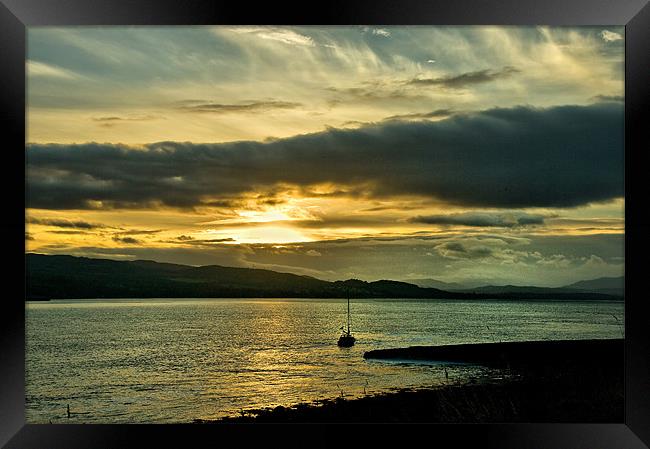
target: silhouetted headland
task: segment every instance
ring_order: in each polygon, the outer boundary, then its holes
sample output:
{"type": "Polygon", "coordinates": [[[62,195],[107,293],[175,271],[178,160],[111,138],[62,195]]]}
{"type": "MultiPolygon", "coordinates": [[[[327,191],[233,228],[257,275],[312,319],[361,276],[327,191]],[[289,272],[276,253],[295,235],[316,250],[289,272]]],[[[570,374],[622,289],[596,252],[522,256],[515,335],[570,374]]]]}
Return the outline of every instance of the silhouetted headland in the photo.
{"type": "Polygon", "coordinates": [[[363,356],[367,359],[438,361],[460,362],[480,364],[497,368],[497,374],[487,378],[449,379],[447,385],[414,389],[407,389],[347,400],[343,397],[293,406],[241,411],[240,416],[227,417],[217,421],[194,420],[198,423],[248,422],[503,422],[623,422],[623,360],[623,339],[573,340],[494,343],[405,348],[369,351],[363,356]]]}

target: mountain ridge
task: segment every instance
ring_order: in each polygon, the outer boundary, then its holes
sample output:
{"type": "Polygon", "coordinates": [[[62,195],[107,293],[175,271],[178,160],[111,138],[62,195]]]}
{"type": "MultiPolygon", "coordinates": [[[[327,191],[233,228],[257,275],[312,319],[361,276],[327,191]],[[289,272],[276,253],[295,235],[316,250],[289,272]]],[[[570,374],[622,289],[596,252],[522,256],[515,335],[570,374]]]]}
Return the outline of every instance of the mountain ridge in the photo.
{"type": "Polygon", "coordinates": [[[617,296],[623,296],[625,287],[625,276],[619,277],[603,277],[579,281],[574,283],[559,287],[544,287],[529,285],[479,285],[472,287],[465,287],[459,283],[447,283],[433,279],[421,279],[413,280],[413,283],[420,286],[429,285],[435,285],[435,283],[448,284],[450,291],[459,292],[492,293],[572,293],[576,292],[587,293],[598,293],[609,294],[617,296]]]}
{"type": "Polygon", "coordinates": [[[27,253],[25,258],[27,279],[26,286],[27,299],[57,298],[76,299],[101,298],[250,297],[344,298],[348,296],[358,298],[468,299],[587,299],[617,299],[616,296],[604,294],[586,294],[582,292],[554,292],[550,297],[548,292],[534,293],[503,293],[457,292],[431,288],[423,288],[410,283],[385,279],[371,282],[354,279],[329,282],[308,276],[256,268],[228,267],[217,265],[193,266],[137,260],[133,261],[121,261],[62,255],[48,255],[27,253]]]}

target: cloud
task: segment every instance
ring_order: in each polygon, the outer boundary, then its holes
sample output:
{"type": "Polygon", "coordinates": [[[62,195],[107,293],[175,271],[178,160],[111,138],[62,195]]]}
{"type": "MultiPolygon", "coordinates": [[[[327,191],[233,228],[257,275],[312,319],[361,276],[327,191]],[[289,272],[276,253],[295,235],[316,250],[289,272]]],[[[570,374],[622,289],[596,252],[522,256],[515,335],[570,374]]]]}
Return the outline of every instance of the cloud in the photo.
{"type": "Polygon", "coordinates": [[[131,237],[126,237],[114,236],[113,235],[112,240],[119,243],[130,244],[138,244],[142,243],[140,241],[136,239],[131,237]]]}
{"type": "Polygon", "coordinates": [[[603,102],[624,102],[624,96],[606,95],[597,95],[591,98],[594,99],[592,100],[603,102]]]}
{"type": "Polygon", "coordinates": [[[197,239],[187,236],[182,235],[182,236],[177,237],[176,241],[171,241],[167,243],[174,243],[178,244],[181,243],[186,245],[207,246],[207,247],[212,246],[216,244],[231,243],[236,242],[236,240],[232,238],[226,238],[204,239],[197,239]]]}
{"type": "Polygon", "coordinates": [[[556,230],[564,228],[573,229],[589,231],[597,230],[604,231],[622,231],[625,227],[625,218],[623,214],[618,218],[569,218],[549,217],[547,224],[551,225],[556,230]]]}
{"type": "Polygon", "coordinates": [[[75,80],[80,78],[80,75],[72,71],[59,67],[41,62],[30,60],[26,61],[26,69],[29,77],[45,77],[62,79],[67,80],[75,80]]]}
{"type": "Polygon", "coordinates": [[[606,42],[611,42],[621,40],[624,38],[621,34],[607,30],[603,30],[600,34],[601,38],[606,42]]]}
{"type": "Polygon", "coordinates": [[[351,87],[347,88],[329,87],[325,88],[325,90],[338,94],[340,97],[328,101],[330,106],[336,106],[344,102],[354,101],[371,102],[376,102],[397,101],[395,102],[406,101],[411,102],[430,99],[424,95],[411,93],[401,89],[386,89],[385,86],[375,86],[373,87],[351,87]]]}
{"type": "Polygon", "coordinates": [[[387,30],[386,29],[378,28],[379,29],[374,29],[372,30],[372,34],[385,37],[390,37],[391,33],[387,30]]]}
{"type": "Polygon", "coordinates": [[[499,70],[491,70],[487,69],[478,71],[463,73],[459,75],[450,76],[435,78],[415,78],[405,82],[410,85],[421,86],[440,86],[455,89],[463,88],[471,85],[490,82],[495,80],[509,77],[514,74],[520,72],[520,70],[510,66],[506,66],[499,70]]]}
{"type": "Polygon", "coordinates": [[[623,197],[623,109],[621,103],[597,103],[586,106],[564,106],[542,109],[529,107],[497,108],[475,113],[458,114],[439,121],[391,121],[350,129],[330,128],[321,132],[262,142],[245,141],[213,144],[182,142],[161,142],[135,147],[119,144],[29,144],[27,151],[27,207],[49,209],[98,209],[160,207],[192,208],[283,185],[299,187],[305,191],[326,183],[364,198],[386,198],[407,195],[429,198],[452,204],[475,207],[521,208],[530,207],[570,207],[623,197]]]}
{"type": "MultiPolygon", "coordinates": [[[[280,137],[319,130],[323,123],[335,124],[351,119],[375,122],[385,116],[446,107],[478,110],[496,105],[509,106],[522,102],[539,105],[583,103],[595,93],[618,94],[623,91],[623,40],[606,45],[598,34],[604,28],[574,27],[388,27],[391,38],[360,33],[359,27],[257,27],[217,27],[181,28],[76,28],[60,29],[42,28],[29,30],[29,60],[52,64],[88,77],[79,82],[61,82],[47,76],[30,76],[28,101],[30,112],[29,142],[84,142],[89,140],[140,143],[157,140],[230,141],[245,139],[261,140],[271,132],[280,137]],[[303,103],[313,115],[294,122],[271,114],[250,125],[241,121],[213,122],[210,114],[199,118],[162,110],[173,101],[189,98],[225,105],[261,101],[268,95],[286,101],[303,103]],[[385,82],[384,88],[371,88],[379,95],[400,87],[407,93],[421,93],[422,104],[412,104],[409,98],[353,104],[351,97],[339,96],[350,103],[328,110],[326,102],[332,94],[318,90],[325,86],[354,86],[377,81],[385,82]],[[482,95],[438,87],[427,88],[403,83],[416,78],[453,78],[464,73],[497,72],[509,66],[523,71],[511,78],[480,85],[482,95]],[[117,125],[107,130],[98,121],[87,127],[90,115],[124,116],[128,111],[169,113],[168,122],[111,122],[117,125]],[[129,133],[110,133],[122,123],[129,133]],[[285,42],[309,43],[312,38],[315,46],[293,45],[285,42]],[[318,44],[336,44],[336,51],[318,44]],[[263,33],[275,30],[284,31],[269,35],[263,33]],[[435,64],[425,62],[433,57],[435,64]]],[[[623,36],[622,27],[607,27],[623,36]]]]}
{"type": "Polygon", "coordinates": [[[310,47],[316,45],[311,37],[301,34],[289,29],[268,26],[260,27],[239,26],[230,28],[228,29],[236,33],[253,35],[262,39],[267,40],[275,41],[290,45],[305,46],[310,47]]]}
{"type": "Polygon", "coordinates": [[[83,229],[87,230],[96,229],[107,228],[107,226],[102,224],[97,223],[93,223],[82,221],[74,221],[62,219],[54,219],[46,218],[42,219],[33,217],[27,217],[27,223],[50,226],[62,228],[68,228],[83,229]]]}
{"type": "Polygon", "coordinates": [[[344,228],[360,226],[361,227],[371,227],[375,228],[385,226],[396,226],[396,220],[379,215],[363,215],[359,214],[355,215],[335,214],[320,215],[315,214],[315,218],[306,220],[296,220],[286,221],[285,223],[295,227],[316,229],[333,228],[344,228]]]}
{"type": "Polygon", "coordinates": [[[96,257],[143,259],[194,265],[215,265],[265,268],[310,275],[329,280],[356,278],[367,280],[387,279],[430,278],[451,282],[471,280],[483,285],[490,284],[496,285],[515,284],[561,286],[584,279],[591,279],[604,276],[622,276],[624,265],[624,234],[572,236],[554,236],[522,235],[516,237],[482,231],[478,233],[460,235],[448,233],[426,238],[410,237],[378,238],[364,238],[284,244],[281,252],[275,244],[236,245],[216,244],[202,246],[180,245],[165,248],[128,244],[116,248],[96,247],[75,247],[63,245],[47,245],[37,251],[52,254],[69,254],[96,257]],[[310,251],[317,251],[322,256],[309,256],[310,251]]]}
{"type": "Polygon", "coordinates": [[[521,212],[495,213],[485,212],[468,212],[463,213],[444,215],[417,216],[410,219],[409,222],[416,223],[446,225],[456,225],[476,227],[506,227],[510,228],[531,225],[543,225],[546,216],[539,214],[532,214],[521,212]]]}
{"type": "Polygon", "coordinates": [[[73,221],[74,220],[46,218],[27,217],[27,223],[67,229],[65,230],[48,231],[52,233],[63,234],[88,234],[86,231],[110,229],[113,230],[119,230],[119,235],[152,235],[161,232],[161,230],[122,229],[124,228],[109,226],[99,223],[93,223],[79,220],[73,221]]]}
{"type": "Polygon", "coordinates": [[[418,113],[414,113],[395,115],[387,117],[383,120],[401,120],[420,119],[441,118],[445,118],[450,116],[454,114],[454,111],[450,109],[439,109],[428,112],[418,113]]]}
{"type": "Polygon", "coordinates": [[[487,246],[472,246],[466,247],[463,243],[457,242],[447,242],[435,247],[435,252],[444,258],[451,259],[481,259],[495,256],[495,250],[487,246]]]}
{"type": "Polygon", "coordinates": [[[260,101],[237,104],[223,104],[210,102],[206,102],[198,100],[187,100],[180,103],[177,108],[186,112],[214,113],[218,114],[229,113],[254,113],[265,112],[276,109],[295,109],[302,106],[302,103],[279,101],[260,101]]]}
{"type": "Polygon", "coordinates": [[[93,117],[91,121],[98,122],[100,126],[107,127],[111,127],[116,125],[122,122],[145,121],[149,121],[161,119],[164,119],[164,117],[153,115],[135,115],[131,116],[111,116],[93,117]]]}
{"type": "Polygon", "coordinates": [[[362,33],[370,33],[373,35],[385,37],[390,37],[391,35],[390,31],[386,29],[382,28],[373,28],[366,26],[361,27],[361,29],[362,33]]]}
{"type": "Polygon", "coordinates": [[[121,232],[121,234],[126,235],[151,235],[156,234],[161,232],[163,230],[145,230],[131,229],[133,230],[128,230],[121,232]]]}
{"type": "Polygon", "coordinates": [[[562,254],[553,254],[543,258],[539,259],[536,263],[543,266],[548,266],[556,268],[569,268],[572,263],[571,259],[562,254]]]}

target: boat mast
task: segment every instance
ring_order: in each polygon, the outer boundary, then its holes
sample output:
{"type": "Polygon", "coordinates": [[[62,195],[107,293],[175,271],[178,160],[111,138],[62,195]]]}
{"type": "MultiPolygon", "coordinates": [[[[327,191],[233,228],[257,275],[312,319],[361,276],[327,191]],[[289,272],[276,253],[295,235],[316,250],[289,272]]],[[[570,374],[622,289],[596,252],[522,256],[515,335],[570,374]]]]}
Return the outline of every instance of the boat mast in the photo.
{"type": "Polygon", "coordinates": [[[348,295],[348,314],[347,325],[348,331],[347,329],[348,336],[350,333],[350,303],[349,292],[348,295]]]}

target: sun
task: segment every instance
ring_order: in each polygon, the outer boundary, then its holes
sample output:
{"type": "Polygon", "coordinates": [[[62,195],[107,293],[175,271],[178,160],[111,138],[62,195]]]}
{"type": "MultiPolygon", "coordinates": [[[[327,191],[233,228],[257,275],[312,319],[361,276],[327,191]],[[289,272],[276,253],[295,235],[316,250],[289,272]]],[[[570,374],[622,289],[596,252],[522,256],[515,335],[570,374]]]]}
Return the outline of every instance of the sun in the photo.
{"type": "Polygon", "coordinates": [[[296,229],[283,226],[257,226],[253,227],[243,227],[232,229],[228,229],[212,230],[208,231],[211,236],[228,237],[233,239],[232,244],[273,244],[296,243],[313,241],[313,239],[296,229]]]}

